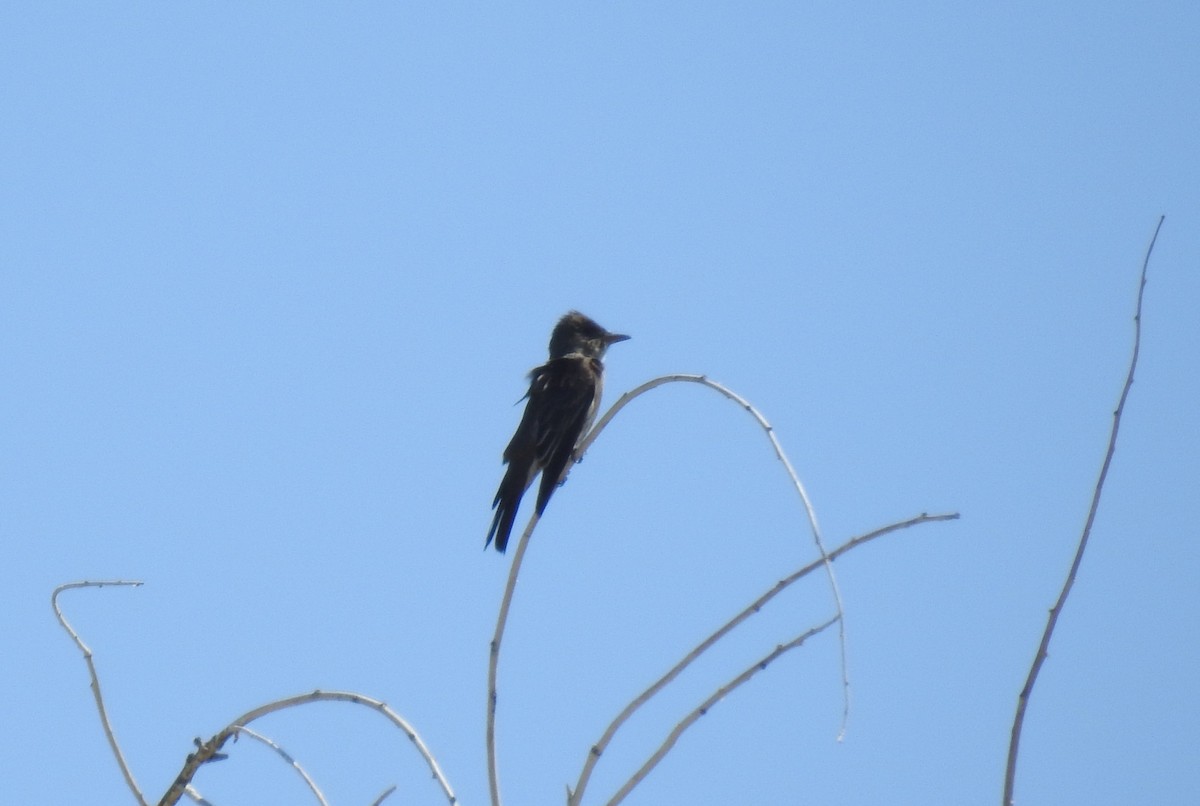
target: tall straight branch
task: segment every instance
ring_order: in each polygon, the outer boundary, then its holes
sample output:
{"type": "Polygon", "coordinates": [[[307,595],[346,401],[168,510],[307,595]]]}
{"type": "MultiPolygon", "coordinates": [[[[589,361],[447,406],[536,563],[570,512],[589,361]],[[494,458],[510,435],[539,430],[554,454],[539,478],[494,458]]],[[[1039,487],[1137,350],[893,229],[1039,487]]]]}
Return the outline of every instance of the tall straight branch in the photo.
{"type": "Polygon", "coordinates": [[[488,673],[488,696],[486,722],[486,760],[489,783],[489,793],[492,806],[501,806],[502,802],[499,787],[496,742],[496,715],[498,692],[498,667],[500,651],[517,580],[531,535],[538,522],[539,518],[535,511],[531,517],[519,541],[513,559],[499,611],[492,641],[490,645],[488,673]]]}
{"type": "Polygon", "coordinates": [[[1011,734],[1004,785],[1003,806],[1013,806],[1016,768],[1020,737],[1028,702],[1041,668],[1048,654],[1048,648],[1060,615],[1075,581],[1087,545],[1098,508],[1104,484],[1114,453],[1123,411],[1132,385],[1140,349],[1141,329],[1141,315],[1149,261],[1165,216],[1161,216],[1145,254],[1140,276],[1134,318],[1134,342],[1126,379],[1115,410],[1107,449],[1094,490],[1089,510],[1073,561],[1058,598],[1051,610],[1032,665],[1019,697],[1011,734]]]}

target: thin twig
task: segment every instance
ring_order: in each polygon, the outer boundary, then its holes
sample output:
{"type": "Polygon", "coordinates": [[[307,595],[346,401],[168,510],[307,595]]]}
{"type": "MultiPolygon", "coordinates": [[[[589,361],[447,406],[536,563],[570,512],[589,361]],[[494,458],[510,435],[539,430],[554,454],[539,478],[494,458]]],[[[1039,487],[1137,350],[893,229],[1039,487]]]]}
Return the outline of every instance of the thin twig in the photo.
{"type": "Polygon", "coordinates": [[[397,788],[396,785],[392,785],[386,789],[372,802],[371,806],[380,806],[389,796],[395,792],[397,788]]]}
{"type": "Polygon", "coordinates": [[[617,806],[654,768],[672,748],[686,729],[707,713],[710,708],[735,689],[742,685],[761,670],[765,670],[769,664],[785,653],[800,646],[809,638],[823,631],[840,619],[835,615],[824,623],[809,630],[788,642],[778,646],[770,653],[719,688],[706,700],[682,719],[672,730],[661,745],[647,761],[618,791],[608,803],[608,806],[617,806]]]}
{"type": "MultiPolygon", "coordinates": [[[[778,581],[774,586],[701,642],[673,667],[627,705],[608,727],[589,752],[577,783],[568,800],[569,806],[577,806],[581,801],[596,763],[605,751],[617,732],[634,713],[680,674],[705,652],[736,627],[758,612],[773,598],[799,580],[824,565],[825,559],[818,559],[778,581]]],[[[839,546],[828,554],[828,560],[832,562],[850,550],[889,533],[924,523],[953,520],[959,517],[958,513],[931,515],[924,514],[888,525],[854,538],[839,546]]]]}
{"type": "Polygon", "coordinates": [[[286,761],[301,777],[310,789],[319,803],[323,806],[329,806],[328,802],[314,780],[294,758],[276,742],[262,734],[250,728],[243,726],[239,726],[234,729],[239,733],[246,735],[264,744],[272,749],[286,761]]]}
{"type": "Polygon", "coordinates": [[[1141,314],[1149,260],[1165,217],[1161,216],[1145,254],[1140,276],[1134,318],[1134,342],[1125,382],[1115,411],[1106,452],[1093,493],[1088,513],[1073,561],[1058,598],[1051,610],[1034,659],[1024,686],[1019,696],[1010,739],[1004,785],[1003,806],[1013,806],[1015,778],[1020,736],[1029,698],[1041,668],[1048,654],[1048,649],[1056,624],[1075,581],[1087,545],[1098,508],[1104,484],[1115,450],[1121,418],[1133,381],[1140,349],[1141,329],[1141,314]]]}
{"type": "Polygon", "coordinates": [[[406,720],[382,701],[353,692],[329,691],[315,691],[283,699],[263,705],[244,714],[200,746],[195,753],[189,754],[182,770],[161,800],[158,806],[174,806],[177,802],[201,765],[210,760],[234,734],[253,721],[276,711],[317,701],[339,701],[366,706],[382,714],[405,733],[431,770],[432,776],[442,789],[450,806],[457,804],[457,798],[436,761],[421,738],[406,720]]]}
{"type": "Polygon", "coordinates": [[[824,545],[814,508],[804,487],[775,434],[773,427],[749,401],[722,384],[702,375],[674,374],[653,379],[622,395],[582,441],[577,453],[581,455],[622,407],[643,393],[670,382],[684,382],[700,384],[714,390],[740,406],[752,416],[764,431],[802,501],[810,526],[814,542],[826,570],[838,618],[840,666],[842,676],[843,704],[841,723],[837,739],[841,741],[846,731],[850,705],[850,688],[846,644],[844,609],[838,582],[824,545]]]}
{"type": "Polygon", "coordinates": [[[215,806],[209,801],[203,797],[195,787],[189,784],[185,789],[185,793],[192,801],[200,806],[215,806]]]}
{"type": "Polygon", "coordinates": [[[86,587],[121,586],[137,587],[142,585],[142,581],[111,580],[107,581],[83,581],[64,584],[57,587],[52,594],[52,606],[59,622],[75,643],[83,655],[91,678],[91,688],[105,734],[127,784],[141,806],[148,805],[124,757],[109,720],[103,699],[91,649],[82,640],[63,615],[58,603],[58,595],[65,590],[86,587]]]}

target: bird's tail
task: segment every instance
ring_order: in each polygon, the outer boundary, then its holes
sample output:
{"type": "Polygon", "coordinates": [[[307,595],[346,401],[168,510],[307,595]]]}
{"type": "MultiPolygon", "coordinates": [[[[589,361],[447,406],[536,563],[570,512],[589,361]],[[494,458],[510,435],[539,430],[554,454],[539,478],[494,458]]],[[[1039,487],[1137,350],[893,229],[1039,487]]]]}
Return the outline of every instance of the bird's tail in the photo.
{"type": "Polygon", "coordinates": [[[500,485],[493,503],[494,517],[485,542],[485,549],[494,539],[496,550],[501,553],[505,552],[520,501],[528,485],[525,475],[510,465],[500,485]]]}

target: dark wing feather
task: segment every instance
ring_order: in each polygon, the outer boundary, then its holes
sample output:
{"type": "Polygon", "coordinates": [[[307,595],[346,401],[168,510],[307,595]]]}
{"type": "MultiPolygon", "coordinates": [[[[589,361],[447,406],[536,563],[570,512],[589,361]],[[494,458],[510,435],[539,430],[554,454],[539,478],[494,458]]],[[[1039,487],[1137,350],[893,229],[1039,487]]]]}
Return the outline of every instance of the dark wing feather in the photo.
{"type": "Polygon", "coordinates": [[[526,406],[520,423],[502,456],[508,468],[493,502],[495,513],[484,547],[494,539],[496,547],[501,553],[505,550],[521,499],[539,471],[543,474],[536,506],[537,515],[542,515],[581,437],[592,419],[601,390],[602,369],[597,361],[576,357],[562,357],[550,361],[532,371],[526,406]]]}
{"type": "Polygon", "coordinates": [[[593,360],[568,357],[553,360],[544,365],[531,390],[531,408],[535,387],[538,400],[535,428],[537,451],[537,461],[543,471],[536,507],[538,515],[542,515],[585,429],[592,418],[599,395],[601,375],[593,360]]]}
{"type": "Polygon", "coordinates": [[[496,549],[501,552],[505,551],[521,499],[541,467],[537,457],[536,424],[538,420],[535,401],[541,372],[544,368],[540,367],[531,373],[532,379],[530,388],[526,395],[527,403],[520,423],[503,454],[503,460],[508,466],[493,502],[494,515],[484,548],[495,538],[496,549]]]}

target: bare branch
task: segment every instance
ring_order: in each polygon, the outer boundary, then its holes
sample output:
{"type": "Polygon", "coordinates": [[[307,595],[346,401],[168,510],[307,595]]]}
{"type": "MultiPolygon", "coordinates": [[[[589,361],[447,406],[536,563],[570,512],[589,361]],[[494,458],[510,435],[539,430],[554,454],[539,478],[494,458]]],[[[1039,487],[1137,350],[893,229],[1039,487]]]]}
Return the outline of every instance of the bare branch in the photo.
{"type": "MultiPolygon", "coordinates": [[[[602,736],[590,750],[576,785],[568,800],[569,806],[579,806],[596,763],[606,750],[616,733],[633,714],[729,632],[758,612],[777,595],[796,582],[824,565],[826,559],[819,559],[799,569],[780,581],[696,646],[685,657],[626,706],[607,728],[602,736]]],[[[828,554],[828,561],[832,562],[850,550],[889,533],[924,523],[954,520],[959,517],[958,513],[931,515],[923,513],[918,516],[888,525],[851,539],[828,554]]]]}
{"type": "MultiPolygon", "coordinates": [[[[579,803],[596,762],[619,727],[647,700],[669,683],[690,663],[767,601],[796,580],[818,567],[826,568],[837,610],[830,623],[838,622],[843,688],[843,717],[838,739],[844,734],[849,707],[849,681],[847,672],[844,625],[844,609],[832,563],[833,558],[856,545],[891,531],[921,522],[957,518],[957,514],[934,516],[923,515],[906,522],[895,524],[848,542],[832,555],[826,551],[811,501],[768,421],[752,404],[725,386],[700,375],[670,375],[653,379],[622,395],[581,442],[576,451],[576,461],[582,456],[604,428],[624,406],[645,392],[670,382],[690,382],[707,386],[738,404],[755,418],[766,434],[802,501],[821,558],[786,580],[711,636],[625,709],[614,721],[589,754],[575,790],[568,795],[568,802],[574,806],[579,803]]],[[[486,750],[491,806],[503,806],[499,788],[495,725],[498,696],[497,684],[499,656],[516,583],[530,537],[538,522],[538,516],[533,514],[518,543],[499,610],[489,656],[486,734],[486,750]]],[[[565,479],[569,467],[562,472],[565,479]]]]}
{"type": "MultiPolygon", "coordinates": [[[[834,597],[838,617],[843,687],[843,718],[839,740],[844,732],[849,709],[849,683],[847,671],[843,610],[840,591],[822,540],[814,509],[801,482],[774,433],[772,426],[754,406],[741,396],[721,384],[699,375],[669,375],[653,379],[622,395],[581,441],[575,452],[577,462],[606,426],[624,406],[645,392],[670,382],[690,382],[707,386],[738,404],[755,418],[766,434],[802,500],[822,562],[827,571],[834,597]]],[[[535,513],[531,518],[521,538],[511,566],[500,608],[489,655],[488,696],[485,738],[491,806],[501,806],[497,766],[495,724],[498,692],[497,683],[499,654],[514,590],[528,540],[539,519],[535,513]]],[[[570,469],[568,464],[557,483],[564,481],[570,469]]]]}
{"type": "Polygon", "coordinates": [[[123,586],[135,587],[143,585],[142,581],[110,580],[108,581],[82,581],[60,585],[52,592],[52,606],[59,622],[75,643],[83,655],[91,678],[91,688],[105,734],[126,782],[139,804],[144,806],[148,805],[124,757],[109,720],[103,699],[91,649],[82,640],[65,618],[58,603],[58,595],[65,590],[86,587],[123,586]]]}
{"type": "Polygon", "coordinates": [[[161,800],[158,806],[175,806],[201,765],[210,760],[236,732],[244,729],[246,725],[268,714],[288,708],[319,701],[339,701],[366,706],[382,714],[405,733],[431,770],[432,776],[442,789],[450,806],[457,804],[457,799],[439,766],[421,738],[407,721],[383,702],[354,692],[326,691],[315,690],[309,693],[279,700],[256,708],[241,716],[206,742],[202,743],[195,753],[189,754],[182,770],[161,800]]]}
{"type": "Polygon", "coordinates": [[[840,619],[836,615],[823,623],[807,631],[788,642],[778,646],[770,653],[721,687],[677,724],[657,750],[645,763],[620,789],[608,803],[608,806],[617,806],[653,769],[672,748],[686,729],[692,725],[714,705],[735,689],[740,686],[783,654],[802,645],[807,639],[823,631],[840,619]]]}
{"type": "Polygon", "coordinates": [[[390,795],[394,793],[396,789],[396,785],[391,785],[386,789],[372,802],[371,806],[380,806],[390,795]]]}
{"type": "Polygon", "coordinates": [[[315,782],[298,762],[278,744],[266,736],[246,727],[236,727],[236,732],[246,735],[264,744],[272,749],[286,761],[301,777],[310,789],[321,806],[329,806],[328,802],[315,782]]]}
{"type": "Polygon", "coordinates": [[[1134,342],[1125,382],[1115,410],[1106,452],[1093,493],[1088,513],[1073,561],[1057,600],[1051,610],[1034,659],[1024,686],[1020,693],[1010,739],[1002,802],[1003,806],[1012,806],[1013,802],[1017,757],[1021,731],[1029,698],[1041,668],[1048,654],[1048,649],[1056,624],[1075,581],[1087,545],[1098,508],[1104,484],[1114,453],[1122,415],[1133,381],[1140,349],[1141,329],[1141,315],[1149,261],[1165,216],[1161,216],[1145,254],[1140,276],[1134,318],[1134,342]]]}
{"type": "Polygon", "coordinates": [[[517,580],[530,537],[539,520],[536,510],[532,515],[518,543],[510,569],[498,614],[496,627],[490,647],[488,673],[488,698],[486,722],[486,757],[489,782],[489,793],[492,806],[501,806],[501,798],[499,788],[496,746],[495,726],[498,692],[497,683],[499,655],[517,580]]]}
{"type": "Polygon", "coordinates": [[[752,416],[764,431],[772,446],[777,457],[782,463],[802,502],[809,521],[814,543],[823,561],[827,574],[838,618],[840,664],[842,677],[843,697],[842,719],[838,737],[839,742],[844,736],[848,720],[850,703],[850,689],[846,645],[844,610],[839,585],[826,551],[814,509],[805,489],[775,434],[773,427],[759,411],[747,400],[727,387],[702,375],[674,374],[653,379],[622,395],[583,440],[576,454],[581,456],[620,409],[640,395],[666,383],[685,382],[700,384],[714,390],[740,406],[752,416]]]}
{"type": "Polygon", "coordinates": [[[192,801],[200,806],[215,806],[211,802],[204,798],[190,783],[185,789],[184,794],[188,796],[192,801]]]}

